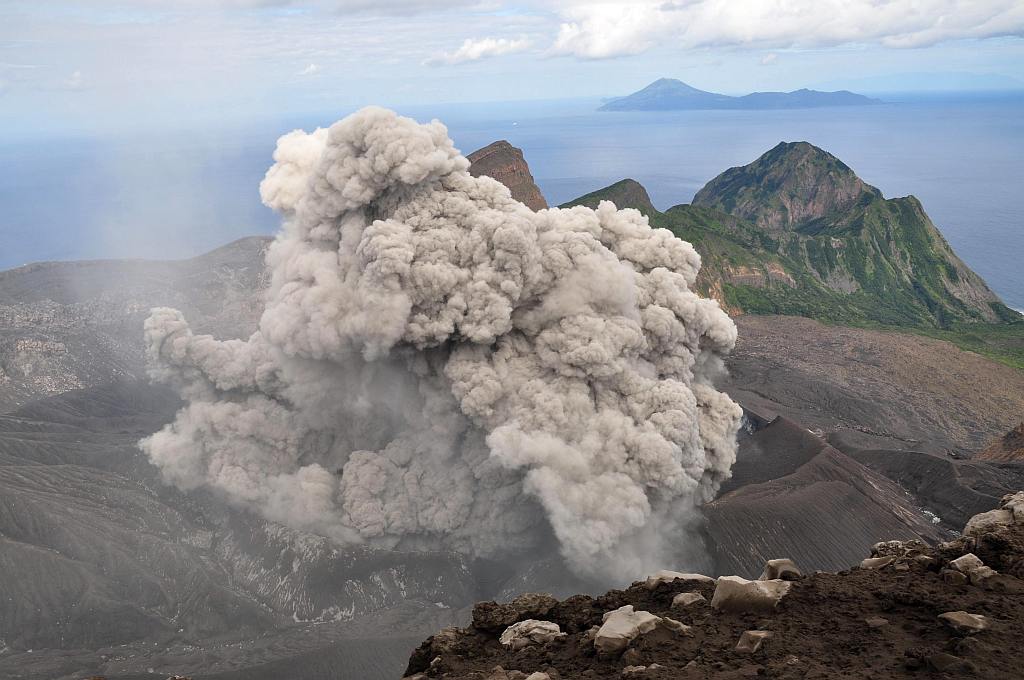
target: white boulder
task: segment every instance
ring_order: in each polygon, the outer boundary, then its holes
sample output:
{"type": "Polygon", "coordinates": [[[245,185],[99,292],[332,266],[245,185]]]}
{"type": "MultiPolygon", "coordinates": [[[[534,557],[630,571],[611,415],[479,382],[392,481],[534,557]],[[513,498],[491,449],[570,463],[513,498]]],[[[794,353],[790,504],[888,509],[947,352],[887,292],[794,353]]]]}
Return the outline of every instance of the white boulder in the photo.
{"type": "Polygon", "coordinates": [[[733,612],[765,612],[773,610],[792,587],[792,583],[787,581],[779,580],[750,581],[737,576],[723,576],[718,579],[716,588],[710,605],[717,610],[733,612]]]}
{"type": "Polygon", "coordinates": [[[510,625],[501,635],[499,641],[513,651],[537,644],[545,644],[557,638],[565,635],[557,624],[552,622],[530,619],[510,625]]]}
{"type": "Polygon", "coordinates": [[[599,652],[610,653],[622,652],[634,639],[654,629],[663,619],[646,611],[635,611],[632,605],[626,605],[613,611],[605,613],[602,625],[597,632],[594,639],[594,646],[599,652]]]}

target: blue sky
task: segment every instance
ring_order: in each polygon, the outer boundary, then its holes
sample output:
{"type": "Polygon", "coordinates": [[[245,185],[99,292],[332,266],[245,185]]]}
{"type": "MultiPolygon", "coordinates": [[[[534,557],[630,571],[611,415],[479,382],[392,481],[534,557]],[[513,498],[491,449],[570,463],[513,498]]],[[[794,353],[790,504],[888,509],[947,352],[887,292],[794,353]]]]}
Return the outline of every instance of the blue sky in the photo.
{"type": "Polygon", "coordinates": [[[677,77],[699,87],[732,93],[776,89],[853,87],[868,91],[956,86],[1024,87],[1024,4],[1018,0],[643,0],[611,2],[588,0],[450,0],[68,0],[61,2],[7,0],[0,7],[0,122],[7,136],[129,129],[161,124],[183,127],[207,121],[328,110],[343,112],[368,103],[392,105],[624,95],[661,76],[677,77]]]}

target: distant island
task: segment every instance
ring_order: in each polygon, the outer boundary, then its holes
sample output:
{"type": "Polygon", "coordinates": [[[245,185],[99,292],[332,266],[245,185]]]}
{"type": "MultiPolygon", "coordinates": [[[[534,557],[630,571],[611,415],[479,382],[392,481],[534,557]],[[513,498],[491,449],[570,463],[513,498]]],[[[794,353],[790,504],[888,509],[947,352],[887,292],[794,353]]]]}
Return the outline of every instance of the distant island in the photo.
{"type": "Polygon", "coordinates": [[[600,111],[645,111],[729,109],[740,110],[808,108],[881,104],[882,101],[847,91],[826,92],[804,89],[788,92],[756,92],[742,96],[732,96],[700,90],[676,79],[661,78],[635,93],[609,101],[600,107],[600,111]]]}

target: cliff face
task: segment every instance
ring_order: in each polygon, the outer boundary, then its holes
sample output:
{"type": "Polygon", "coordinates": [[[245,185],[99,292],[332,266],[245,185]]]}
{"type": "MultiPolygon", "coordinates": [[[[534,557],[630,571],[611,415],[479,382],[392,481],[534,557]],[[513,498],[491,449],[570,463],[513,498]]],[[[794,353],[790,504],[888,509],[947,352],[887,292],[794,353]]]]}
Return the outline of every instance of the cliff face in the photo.
{"type": "Polygon", "coordinates": [[[484,175],[497,180],[510,189],[512,197],[536,211],[549,207],[536,183],[523,156],[522,150],[501,139],[466,156],[471,163],[470,173],[474,176],[484,175]]]}

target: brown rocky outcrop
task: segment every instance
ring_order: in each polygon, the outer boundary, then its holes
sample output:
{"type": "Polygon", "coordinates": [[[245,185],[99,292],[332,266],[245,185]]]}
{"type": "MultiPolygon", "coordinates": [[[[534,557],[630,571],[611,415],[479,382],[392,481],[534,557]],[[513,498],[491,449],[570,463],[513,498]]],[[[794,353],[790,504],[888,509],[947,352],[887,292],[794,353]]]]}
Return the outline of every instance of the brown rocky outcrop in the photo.
{"type": "Polygon", "coordinates": [[[533,210],[540,210],[548,207],[547,202],[536,184],[521,150],[503,139],[471,153],[467,157],[471,163],[470,172],[473,176],[489,176],[508,187],[514,199],[526,205],[533,210]]]}

